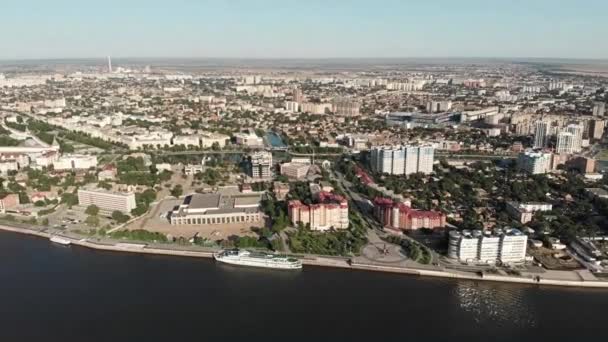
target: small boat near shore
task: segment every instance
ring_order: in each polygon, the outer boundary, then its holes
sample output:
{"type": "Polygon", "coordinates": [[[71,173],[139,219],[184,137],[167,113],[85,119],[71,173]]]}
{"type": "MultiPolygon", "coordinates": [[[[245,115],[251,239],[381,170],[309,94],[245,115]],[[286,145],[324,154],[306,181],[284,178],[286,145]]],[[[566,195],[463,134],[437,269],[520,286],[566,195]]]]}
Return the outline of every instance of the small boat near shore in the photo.
{"type": "Polygon", "coordinates": [[[52,236],[48,239],[52,242],[63,245],[67,245],[66,246],[71,244],[71,241],[67,239],[57,236],[52,236]]]}
{"type": "Polygon", "coordinates": [[[224,250],[213,255],[214,259],[220,262],[233,265],[257,267],[277,269],[293,270],[302,268],[302,262],[297,258],[260,252],[251,252],[246,250],[232,249],[224,250]]]}

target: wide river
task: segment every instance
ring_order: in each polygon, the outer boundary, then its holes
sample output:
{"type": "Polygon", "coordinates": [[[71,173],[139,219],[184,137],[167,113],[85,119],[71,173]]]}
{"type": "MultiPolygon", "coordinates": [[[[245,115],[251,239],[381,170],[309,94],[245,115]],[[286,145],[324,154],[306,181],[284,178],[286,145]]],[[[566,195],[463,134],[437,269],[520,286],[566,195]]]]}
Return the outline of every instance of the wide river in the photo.
{"type": "Polygon", "coordinates": [[[296,272],[242,268],[216,264],[211,260],[101,252],[74,246],[66,247],[53,244],[45,239],[0,232],[0,341],[222,341],[403,341],[542,341],[583,340],[604,341],[608,308],[608,290],[573,289],[424,278],[402,275],[312,267],[296,272]]]}

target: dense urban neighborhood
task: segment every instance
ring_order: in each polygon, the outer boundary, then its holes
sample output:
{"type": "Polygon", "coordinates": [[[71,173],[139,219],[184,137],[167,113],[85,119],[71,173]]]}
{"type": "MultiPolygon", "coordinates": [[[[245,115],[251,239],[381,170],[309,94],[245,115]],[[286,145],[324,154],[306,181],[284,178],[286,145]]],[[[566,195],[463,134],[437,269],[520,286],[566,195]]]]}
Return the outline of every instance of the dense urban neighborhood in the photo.
{"type": "Polygon", "coordinates": [[[81,239],[182,248],[226,249],[234,247],[303,256],[336,256],[355,262],[470,273],[602,280],[608,273],[608,180],[603,176],[608,160],[605,131],[608,84],[605,78],[553,70],[541,64],[506,62],[448,64],[324,66],[304,68],[172,68],[131,62],[113,63],[109,56],[106,62],[25,70],[5,64],[0,75],[0,209],[2,225],[21,225],[81,239]]]}

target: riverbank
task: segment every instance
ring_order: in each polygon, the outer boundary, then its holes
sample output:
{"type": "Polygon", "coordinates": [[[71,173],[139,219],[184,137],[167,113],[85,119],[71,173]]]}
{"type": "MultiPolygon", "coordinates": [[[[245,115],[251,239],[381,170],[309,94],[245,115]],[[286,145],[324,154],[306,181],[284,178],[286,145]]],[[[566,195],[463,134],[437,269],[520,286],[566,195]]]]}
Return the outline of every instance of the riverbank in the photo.
{"type": "MultiPolygon", "coordinates": [[[[309,256],[301,258],[303,265],[349,269],[382,272],[397,273],[420,276],[447,278],[459,280],[490,281],[497,282],[570,287],[593,288],[608,288],[608,282],[592,280],[565,280],[561,279],[522,277],[485,274],[481,275],[456,271],[435,270],[416,268],[409,268],[351,261],[343,258],[337,258],[317,256],[309,256]]],[[[119,242],[111,243],[91,240],[87,238],[78,239],[73,237],[20,227],[0,225],[0,230],[40,237],[48,239],[55,235],[60,236],[74,245],[96,250],[157,255],[209,258],[213,258],[213,251],[195,251],[176,248],[171,249],[152,247],[146,244],[126,243],[119,242]]]]}

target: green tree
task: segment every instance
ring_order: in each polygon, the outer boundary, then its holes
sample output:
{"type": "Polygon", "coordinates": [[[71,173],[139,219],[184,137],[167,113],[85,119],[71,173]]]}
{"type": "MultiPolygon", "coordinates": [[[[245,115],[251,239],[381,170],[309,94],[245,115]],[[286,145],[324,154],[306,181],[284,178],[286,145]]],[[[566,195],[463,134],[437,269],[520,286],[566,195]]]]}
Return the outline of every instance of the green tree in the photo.
{"type": "Polygon", "coordinates": [[[77,194],[69,193],[63,193],[61,196],[61,203],[63,203],[70,208],[73,206],[78,204],[78,197],[75,195],[77,194]]]}
{"type": "Polygon", "coordinates": [[[99,226],[100,222],[99,218],[100,217],[91,215],[86,218],[85,222],[88,226],[95,227],[99,226]]]}
{"type": "Polygon", "coordinates": [[[113,211],[111,216],[113,220],[114,220],[119,223],[123,223],[127,222],[130,218],[130,216],[125,214],[120,211],[116,210],[117,211],[113,211]]]}
{"type": "Polygon", "coordinates": [[[99,207],[95,206],[97,205],[92,204],[87,207],[85,211],[86,214],[92,216],[97,216],[99,212],[99,207]]]}
{"type": "Polygon", "coordinates": [[[170,191],[171,195],[177,198],[183,194],[183,190],[182,186],[178,184],[170,191]]]}

